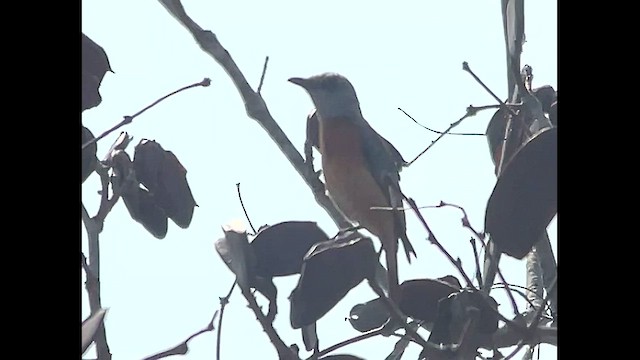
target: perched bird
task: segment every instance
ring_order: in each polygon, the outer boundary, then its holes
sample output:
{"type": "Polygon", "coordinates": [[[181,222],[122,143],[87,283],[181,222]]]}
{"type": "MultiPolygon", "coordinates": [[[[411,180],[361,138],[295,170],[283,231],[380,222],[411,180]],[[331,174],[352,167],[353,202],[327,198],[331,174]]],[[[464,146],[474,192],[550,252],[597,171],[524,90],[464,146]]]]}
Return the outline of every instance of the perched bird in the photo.
{"type": "Polygon", "coordinates": [[[397,208],[402,206],[402,194],[399,187],[399,172],[404,162],[395,148],[371,128],[362,115],[359,102],[354,87],[345,77],[334,73],[325,73],[307,78],[290,78],[289,81],[304,88],[309,94],[315,106],[319,125],[318,138],[324,176],[329,196],[346,217],[363,227],[379,238],[385,252],[388,271],[390,295],[392,299],[398,299],[399,293],[397,265],[398,237],[403,241],[403,246],[409,262],[411,253],[416,254],[406,235],[405,215],[403,211],[371,209],[373,207],[393,207],[397,208]]]}

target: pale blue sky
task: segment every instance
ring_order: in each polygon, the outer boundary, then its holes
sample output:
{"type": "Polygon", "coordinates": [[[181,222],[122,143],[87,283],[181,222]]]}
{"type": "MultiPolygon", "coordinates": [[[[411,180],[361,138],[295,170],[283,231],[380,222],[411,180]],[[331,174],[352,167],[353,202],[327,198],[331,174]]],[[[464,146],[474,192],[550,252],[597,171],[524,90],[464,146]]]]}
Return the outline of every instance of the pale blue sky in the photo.
{"type": "MultiPolygon", "coordinates": [[[[102,105],[83,113],[83,123],[97,135],[166,93],[209,76],[212,86],[185,91],[154,108],[123,129],[135,138],[132,147],[142,138],[156,139],[165,149],[173,151],[188,170],[187,177],[198,205],[191,226],[185,230],[170,222],[167,238],[158,241],[131,219],[123,203],[117,204],[107,219],[101,238],[101,274],[103,306],[111,308],[106,319],[108,341],[115,360],[136,360],[175,345],[206,325],[234,278],[215,251],[213,242],[222,235],[221,226],[234,218],[244,219],[234,185],[240,181],[244,200],[255,226],[290,220],[314,220],[329,234],[335,234],[335,225],[314,200],[311,192],[260,126],[246,116],[241,98],[223,69],[198,47],[190,35],[157,1],[82,1],[82,31],[105,49],[115,74],[107,73],[101,87],[102,105]]],[[[266,54],[271,58],[262,93],[273,116],[301,153],[305,135],[305,117],[313,106],[305,91],[285,80],[293,76],[308,76],[327,71],[339,72],[349,78],[357,91],[364,115],[373,127],[396,146],[409,161],[437,136],[414,124],[396,109],[400,106],[425,125],[442,130],[464,114],[466,106],[494,104],[493,99],[461,67],[464,60],[501,97],[506,98],[505,53],[499,1],[399,1],[395,2],[330,0],[321,2],[240,0],[224,2],[193,0],[183,2],[188,13],[204,28],[214,32],[256,89],[266,54]]],[[[473,225],[482,230],[485,205],[496,180],[485,137],[447,136],[402,174],[402,189],[420,205],[434,205],[441,200],[465,206],[473,225]]],[[[557,89],[557,43],[556,0],[527,1],[526,6],[526,39],[521,63],[533,65],[535,86],[548,84],[557,89]]],[[[276,353],[240,293],[235,293],[225,312],[222,359],[276,358],[276,353]]],[[[426,241],[426,234],[413,214],[408,214],[408,232],[419,258],[410,265],[400,256],[400,280],[459,274],[440,252],[426,241]]],[[[468,232],[460,226],[461,213],[454,209],[425,209],[423,213],[436,235],[453,256],[459,256],[471,276],[474,268],[468,232]]],[[[353,305],[375,297],[365,282],[351,292],[317,324],[321,349],[358,334],[344,319],[353,305]]],[[[299,331],[290,330],[288,296],[298,276],[275,279],[279,290],[279,312],[274,324],[286,344],[303,344],[299,331]]],[[[392,350],[396,338],[369,339],[337,351],[382,360],[392,350]]],[[[211,359],[215,357],[215,330],[192,340],[186,359],[211,359]]],[[[510,283],[525,285],[524,262],[507,258],[502,261],[502,270],[510,283]]],[[[97,212],[99,181],[94,174],[84,183],[82,199],[91,214],[97,212]]],[[[488,111],[467,120],[455,131],[484,132],[492,113],[488,111]]],[[[513,312],[502,291],[494,291],[502,312],[510,317],[513,312]]],[[[98,155],[102,159],[118,132],[99,142],[98,155]]],[[[556,359],[556,347],[542,348],[541,359],[556,359]]],[[[556,251],[557,229],[555,218],[548,230],[556,251]]],[[[409,346],[405,359],[415,359],[420,349],[409,346]]],[[[83,318],[90,314],[87,299],[83,296],[83,318]]],[[[84,232],[82,249],[88,254],[84,232]]]]}

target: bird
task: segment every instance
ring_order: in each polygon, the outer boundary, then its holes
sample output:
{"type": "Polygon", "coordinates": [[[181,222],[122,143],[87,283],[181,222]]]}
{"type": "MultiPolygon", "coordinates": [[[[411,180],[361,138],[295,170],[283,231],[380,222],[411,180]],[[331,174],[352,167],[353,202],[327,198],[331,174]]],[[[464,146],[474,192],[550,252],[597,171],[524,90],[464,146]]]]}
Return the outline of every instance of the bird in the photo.
{"type": "Polygon", "coordinates": [[[386,257],[389,285],[389,298],[398,301],[400,294],[397,265],[398,239],[402,240],[407,259],[411,263],[411,253],[416,257],[416,253],[406,234],[405,212],[374,209],[372,207],[402,207],[402,193],[399,186],[401,168],[407,164],[393,146],[375,131],[363,117],[357,95],[351,82],[343,75],[328,72],[306,78],[292,77],[288,81],[305,89],[315,106],[315,110],[318,121],[318,140],[325,185],[331,199],[345,216],[370,232],[380,240],[386,257]]]}

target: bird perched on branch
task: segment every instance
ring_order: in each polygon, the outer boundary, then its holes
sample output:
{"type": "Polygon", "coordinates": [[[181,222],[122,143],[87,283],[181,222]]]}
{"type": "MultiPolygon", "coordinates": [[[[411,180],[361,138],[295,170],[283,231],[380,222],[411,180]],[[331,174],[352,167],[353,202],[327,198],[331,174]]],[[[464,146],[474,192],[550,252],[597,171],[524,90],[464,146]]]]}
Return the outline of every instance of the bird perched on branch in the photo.
{"type": "Polygon", "coordinates": [[[373,130],[363,117],[354,87],[345,77],[334,73],[326,73],[306,78],[290,78],[289,81],[304,88],[309,94],[315,106],[319,125],[318,139],[323,171],[328,192],[333,201],[346,217],[363,227],[379,238],[385,252],[388,271],[390,298],[398,299],[399,293],[397,263],[398,238],[402,239],[404,249],[409,263],[411,253],[416,254],[406,235],[405,215],[403,211],[371,209],[373,207],[402,208],[402,195],[399,185],[401,167],[406,164],[395,148],[373,130]]]}

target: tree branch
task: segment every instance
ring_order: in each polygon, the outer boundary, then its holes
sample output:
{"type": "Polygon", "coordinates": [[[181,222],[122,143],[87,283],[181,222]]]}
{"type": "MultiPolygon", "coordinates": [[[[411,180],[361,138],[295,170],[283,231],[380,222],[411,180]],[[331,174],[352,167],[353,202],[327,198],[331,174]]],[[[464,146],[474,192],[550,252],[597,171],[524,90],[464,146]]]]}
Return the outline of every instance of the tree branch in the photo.
{"type": "Polygon", "coordinates": [[[156,105],[166,99],[180,92],[194,87],[201,86],[206,87],[210,85],[210,79],[206,78],[201,81],[184,87],[183,87],[164,96],[154,102],[131,116],[124,116],[123,120],[114,126],[97,137],[88,141],[88,142],[82,145],[82,150],[112,133],[114,131],[120,128],[125,125],[132,123],[135,118],[156,105]]]}
{"type": "Polygon", "coordinates": [[[242,293],[249,303],[249,305],[263,329],[278,352],[278,358],[281,360],[300,360],[297,356],[282,340],[274,329],[272,324],[262,312],[249,288],[245,289],[241,287],[242,293]]]}
{"type": "Polygon", "coordinates": [[[185,355],[189,350],[188,346],[188,342],[194,338],[206,332],[213,331],[215,328],[213,324],[218,314],[217,309],[214,313],[212,318],[207,327],[191,335],[185,340],[181,343],[170,349],[150,356],[143,359],[144,360],[156,360],[171,356],[178,355],[185,355]]]}
{"type": "Polygon", "coordinates": [[[232,80],[244,102],[247,115],[259,123],[272,139],[313,192],[317,202],[330,216],[339,228],[343,227],[348,223],[341,213],[325,193],[314,191],[318,186],[319,179],[308,171],[303,158],[279,126],[270,113],[265,102],[260,93],[253,90],[227,50],[222,46],[213,32],[203,29],[188,16],[179,0],[159,0],[166,10],[180,22],[189,31],[203,51],[209,54],[225,71],[232,80]]]}
{"type": "Polygon", "coordinates": [[[216,343],[216,360],[220,360],[221,338],[224,310],[229,301],[234,289],[237,284],[237,279],[233,284],[228,293],[224,298],[220,298],[220,315],[218,323],[218,329],[216,343]]]}
{"type": "MultiPolygon", "coordinates": [[[[90,263],[84,268],[87,273],[87,279],[85,284],[89,300],[91,314],[95,313],[101,309],[100,287],[99,246],[99,227],[94,219],[90,217],[83,203],[82,205],[82,219],[87,233],[89,246],[89,255],[90,263]]],[[[94,339],[96,346],[97,360],[111,360],[111,354],[107,342],[104,322],[102,322],[97,331],[94,339]]],[[[83,265],[86,264],[86,258],[83,253],[83,265]]]]}

